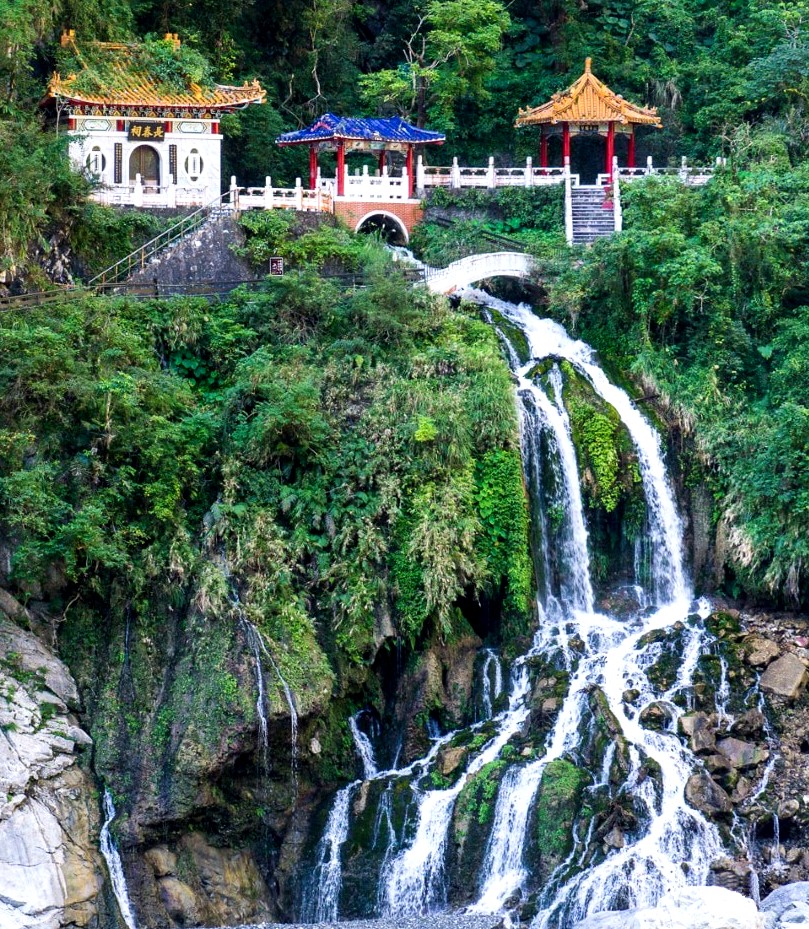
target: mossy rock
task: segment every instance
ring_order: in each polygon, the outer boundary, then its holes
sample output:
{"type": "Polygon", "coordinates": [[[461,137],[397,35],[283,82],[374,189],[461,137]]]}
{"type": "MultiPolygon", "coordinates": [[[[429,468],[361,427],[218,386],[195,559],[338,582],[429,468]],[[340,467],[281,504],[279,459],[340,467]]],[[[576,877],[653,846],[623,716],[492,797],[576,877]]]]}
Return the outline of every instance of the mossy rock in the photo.
{"type": "Polygon", "coordinates": [[[589,773],[566,759],[556,759],[548,764],[543,773],[531,820],[529,842],[533,847],[530,851],[531,858],[536,862],[535,873],[539,880],[539,886],[543,885],[558,866],[565,860],[573,845],[576,822],[582,807],[583,792],[592,779],[589,773]]]}
{"type": "Polygon", "coordinates": [[[628,774],[631,766],[628,743],[624,735],[618,719],[610,708],[606,695],[600,688],[594,686],[588,695],[588,704],[592,717],[589,763],[592,770],[600,770],[611,742],[615,744],[615,752],[610,771],[610,783],[616,786],[620,786],[628,774]]]}
{"type": "Polygon", "coordinates": [[[460,793],[456,802],[452,822],[452,846],[449,851],[450,859],[448,872],[451,876],[450,896],[455,906],[469,903],[474,899],[477,888],[477,881],[487,845],[495,810],[500,785],[510,763],[502,758],[490,762],[469,778],[460,793]]]}

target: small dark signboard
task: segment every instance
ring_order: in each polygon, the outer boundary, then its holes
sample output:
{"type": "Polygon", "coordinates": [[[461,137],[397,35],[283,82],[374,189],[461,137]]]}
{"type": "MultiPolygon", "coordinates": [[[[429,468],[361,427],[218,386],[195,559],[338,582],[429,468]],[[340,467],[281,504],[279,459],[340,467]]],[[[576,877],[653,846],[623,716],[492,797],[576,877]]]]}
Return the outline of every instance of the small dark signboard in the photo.
{"type": "Polygon", "coordinates": [[[128,140],[142,140],[161,141],[165,138],[164,123],[156,121],[142,122],[129,122],[128,127],[128,140]]]}
{"type": "Polygon", "coordinates": [[[283,276],[284,272],[284,259],[281,257],[270,257],[270,275],[275,276],[283,276]]]}

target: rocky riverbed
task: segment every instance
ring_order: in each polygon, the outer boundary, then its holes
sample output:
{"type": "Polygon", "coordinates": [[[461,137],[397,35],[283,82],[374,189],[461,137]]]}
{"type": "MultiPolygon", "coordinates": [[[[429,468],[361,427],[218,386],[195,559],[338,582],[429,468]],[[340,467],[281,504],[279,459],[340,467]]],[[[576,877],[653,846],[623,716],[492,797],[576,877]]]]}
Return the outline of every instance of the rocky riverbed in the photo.
{"type": "MultiPolygon", "coordinates": [[[[740,929],[785,929],[809,923],[809,621],[797,615],[738,612],[724,605],[707,620],[717,640],[694,687],[693,706],[679,719],[678,736],[689,743],[701,763],[687,785],[688,800],[719,824],[730,848],[733,838],[748,851],[714,861],[710,891],[731,890],[750,898],[758,881],[762,910],[736,909],[756,919],[738,923],[740,929]],[[724,677],[717,672],[720,655],[724,662],[724,677]]],[[[46,643],[49,630],[0,589],[0,783],[4,799],[0,807],[0,925],[13,929],[79,927],[102,929],[115,925],[115,906],[98,846],[101,821],[98,783],[92,765],[92,745],[83,725],[81,696],[67,668],[46,643]]],[[[279,918],[257,890],[265,886],[255,861],[238,848],[216,847],[216,839],[191,830],[167,848],[152,845],[142,853],[142,865],[155,873],[165,914],[159,921],[147,917],[143,925],[161,926],[233,924],[258,925],[257,920],[279,918]]],[[[496,929],[500,918],[453,914],[412,919],[372,920],[334,924],[349,929],[496,929]]],[[[129,851],[130,894],[140,915],[152,913],[141,881],[131,879],[136,847],[129,851]]],[[[601,914],[591,929],[605,929],[615,922],[649,914],[601,914]]],[[[650,727],[666,726],[663,706],[659,720],[651,710],[644,722],[650,727]]],[[[666,642],[661,642],[661,659],[655,672],[665,676],[666,642]]],[[[729,929],[722,922],[704,924],[711,929],[729,929]]],[[[290,924],[260,923],[268,928],[290,924]]]]}

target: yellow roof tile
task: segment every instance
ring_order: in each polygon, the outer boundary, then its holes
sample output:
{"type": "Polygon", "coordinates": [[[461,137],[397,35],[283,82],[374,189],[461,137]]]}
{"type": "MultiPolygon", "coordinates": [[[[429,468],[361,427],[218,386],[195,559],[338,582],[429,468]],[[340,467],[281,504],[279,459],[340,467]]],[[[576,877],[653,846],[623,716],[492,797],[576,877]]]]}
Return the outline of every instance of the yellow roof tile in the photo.
{"type": "Polygon", "coordinates": [[[583,75],[566,90],[556,94],[547,102],[537,107],[519,110],[516,125],[520,127],[544,124],[571,123],[594,123],[617,122],[624,124],[650,125],[660,128],[661,122],[655,108],[643,108],[628,101],[616,94],[591,72],[591,59],[587,58],[583,75]]]}
{"type": "MultiPolygon", "coordinates": [[[[70,74],[63,79],[57,71],[49,82],[49,96],[62,98],[78,104],[97,106],[142,107],[146,106],[207,108],[219,110],[241,107],[251,103],[262,103],[267,95],[257,81],[241,86],[216,85],[205,87],[190,82],[186,92],[168,88],[152,75],[132,70],[129,53],[135,46],[123,43],[93,43],[93,50],[104,54],[106,85],[102,91],[88,90],[81,86],[80,74],[70,74]]],[[[62,45],[72,48],[79,60],[83,62],[71,32],[62,36],[62,45]]]]}

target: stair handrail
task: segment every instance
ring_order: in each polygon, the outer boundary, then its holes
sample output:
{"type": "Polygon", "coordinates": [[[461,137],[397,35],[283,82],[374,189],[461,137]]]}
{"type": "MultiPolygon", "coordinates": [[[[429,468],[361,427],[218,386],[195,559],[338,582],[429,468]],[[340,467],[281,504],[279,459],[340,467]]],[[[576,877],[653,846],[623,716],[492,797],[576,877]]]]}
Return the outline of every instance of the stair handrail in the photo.
{"type": "Polygon", "coordinates": [[[142,270],[146,265],[147,261],[175,241],[193,231],[206,221],[211,211],[229,201],[232,192],[228,190],[183,218],[112,265],[100,272],[87,282],[87,287],[118,283],[128,277],[136,270],[142,270]]]}
{"type": "Polygon", "coordinates": [[[623,224],[623,217],[620,186],[617,157],[613,157],[613,199],[614,221],[614,229],[616,233],[622,232],[623,224]]]}
{"type": "Polygon", "coordinates": [[[565,190],[565,233],[567,242],[569,246],[573,246],[573,220],[572,197],[572,185],[569,165],[566,164],[564,176],[565,190]]]}

